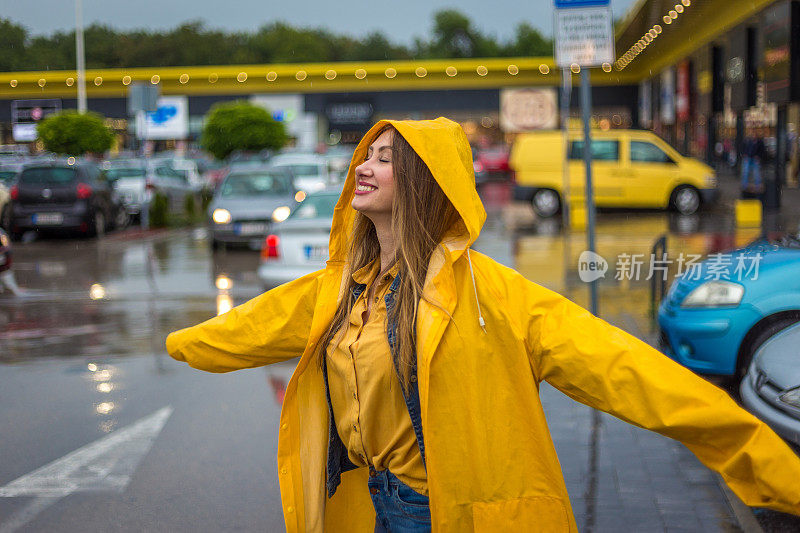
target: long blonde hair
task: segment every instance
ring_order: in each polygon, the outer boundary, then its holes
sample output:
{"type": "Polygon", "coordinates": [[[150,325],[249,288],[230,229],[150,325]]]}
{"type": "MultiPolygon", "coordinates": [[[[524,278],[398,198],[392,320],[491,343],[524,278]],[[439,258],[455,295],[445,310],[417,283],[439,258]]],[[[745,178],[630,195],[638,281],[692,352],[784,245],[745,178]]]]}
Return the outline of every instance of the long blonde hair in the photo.
{"type": "MultiPolygon", "coordinates": [[[[392,209],[392,229],[396,250],[395,258],[401,280],[395,295],[395,304],[387,318],[397,324],[395,348],[392,355],[397,359],[399,376],[404,387],[408,388],[413,367],[416,363],[416,348],[415,327],[418,304],[421,297],[431,255],[447,231],[458,219],[457,212],[436,181],[428,167],[411,146],[394,127],[388,124],[375,133],[375,139],[387,130],[392,131],[392,165],[395,193],[392,209]]],[[[380,244],[372,221],[361,213],[356,213],[344,275],[346,279],[344,295],[331,322],[317,347],[318,362],[322,366],[330,344],[341,342],[354,302],[350,295],[356,283],[352,278],[352,273],[380,258],[380,244]]]]}

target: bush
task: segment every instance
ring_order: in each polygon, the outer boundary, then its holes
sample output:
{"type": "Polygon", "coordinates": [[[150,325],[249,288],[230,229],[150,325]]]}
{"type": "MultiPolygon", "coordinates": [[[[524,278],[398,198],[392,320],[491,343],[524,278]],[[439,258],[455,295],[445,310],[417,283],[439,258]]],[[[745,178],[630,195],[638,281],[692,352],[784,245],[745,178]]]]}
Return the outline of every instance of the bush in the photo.
{"type": "Polygon", "coordinates": [[[149,223],[150,227],[157,228],[167,227],[169,220],[169,202],[167,196],[160,192],[156,192],[151,203],[149,211],[149,223]]]}
{"type": "Polygon", "coordinates": [[[259,151],[265,149],[277,150],[284,146],[288,139],[284,124],[273,119],[269,112],[263,108],[244,101],[238,101],[230,103],[217,104],[211,110],[206,120],[201,139],[201,145],[217,159],[223,159],[236,150],[249,151],[259,151]]]}
{"type": "Polygon", "coordinates": [[[101,154],[111,148],[114,138],[112,131],[104,124],[102,115],[89,112],[83,114],[70,110],[49,116],[40,122],[37,127],[37,135],[42,142],[46,150],[58,154],[74,156],[82,155],[88,152],[101,154]]]}

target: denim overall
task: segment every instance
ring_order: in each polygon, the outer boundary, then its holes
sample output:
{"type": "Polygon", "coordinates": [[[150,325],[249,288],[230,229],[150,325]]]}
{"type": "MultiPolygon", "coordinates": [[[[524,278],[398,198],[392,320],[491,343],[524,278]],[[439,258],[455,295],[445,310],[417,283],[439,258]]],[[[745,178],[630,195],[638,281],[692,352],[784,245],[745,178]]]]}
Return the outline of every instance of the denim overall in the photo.
{"type": "MultiPolygon", "coordinates": [[[[326,487],[329,498],[333,496],[341,480],[341,474],[358,467],[349,460],[346,448],[339,435],[335,424],[329,386],[326,358],[323,358],[323,371],[329,414],[329,438],[327,460],[326,487]]],[[[425,451],[423,439],[419,393],[417,379],[417,368],[415,363],[411,371],[409,391],[401,384],[401,390],[412,422],[412,426],[419,446],[423,464],[425,464],[425,451]]],[[[399,379],[397,355],[395,349],[397,324],[389,318],[387,329],[388,341],[392,355],[395,369],[399,379]]],[[[395,305],[394,296],[401,280],[399,272],[393,281],[385,298],[387,316],[391,317],[391,311],[395,305]]],[[[351,297],[354,302],[366,288],[366,284],[358,284],[351,290],[351,297]]]]}

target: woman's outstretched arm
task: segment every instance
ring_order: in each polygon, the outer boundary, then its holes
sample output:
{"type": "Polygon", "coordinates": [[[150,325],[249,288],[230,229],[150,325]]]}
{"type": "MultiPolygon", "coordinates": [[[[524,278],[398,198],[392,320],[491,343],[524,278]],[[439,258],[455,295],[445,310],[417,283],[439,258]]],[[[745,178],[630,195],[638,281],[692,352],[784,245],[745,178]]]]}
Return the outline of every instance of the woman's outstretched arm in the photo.
{"type": "Polygon", "coordinates": [[[299,356],[306,346],[318,291],[318,281],[323,271],[318,271],[273,289],[223,314],[196,325],[171,333],[166,340],[167,352],[177,360],[186,362],[192,367],[211,372],[223,372],[266,365],[299,356]]]}
{"type": "Polygon", "coordinates": [[[765,507],[800,515],[800,458],[764,423],[738,406],[727,394],[645,343],[600,319],[558,294],[519,277],[514,280],[515,291],[508,291],[525,312],[523,325],[533,366],[538,379],[545,380],[575,400],[618,417],[632,424],[652,430],[682,442],[708,467],[720,473],[732,490],[748,505],[765,507]]]}

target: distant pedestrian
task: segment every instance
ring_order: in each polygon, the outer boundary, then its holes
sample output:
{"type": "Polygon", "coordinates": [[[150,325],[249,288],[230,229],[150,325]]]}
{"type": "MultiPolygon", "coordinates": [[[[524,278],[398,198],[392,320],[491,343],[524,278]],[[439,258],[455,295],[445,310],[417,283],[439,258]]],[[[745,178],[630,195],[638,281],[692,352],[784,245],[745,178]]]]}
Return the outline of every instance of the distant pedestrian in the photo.
{"type": "Polygon", "coordinates": [[[539,396],[540,381],[547,381],[573,399],[683,442],[705,465],[717,471],[746,504],[800,514],[800,460],[768,426],[736,405],[724,392],[636,338],[594,316],[572,302],[471,249],[487,216],[475,188],[472,159],[466,136],[458,124],[443,118],[428,121],[379,121],[358,144],[333,218],[327,267],[279,287],[202,324],[170,334],[166,343],[171,356],[202,370],[223,372],[301,358],[285,392],[278,435],[278,469],[286,531],[415,532],[577,531],[568,495],[539,396]]]}
{"type": "Polygon", "coordinates": [[[747,192],[760,192],[762,185],[761,170],[766,151],[763,139],[760,133],[756,134],[754,129],[750,129],[743,143],[743,152],[741,174],[741,190],[747,192]]]}

